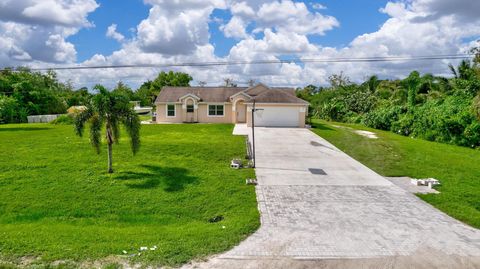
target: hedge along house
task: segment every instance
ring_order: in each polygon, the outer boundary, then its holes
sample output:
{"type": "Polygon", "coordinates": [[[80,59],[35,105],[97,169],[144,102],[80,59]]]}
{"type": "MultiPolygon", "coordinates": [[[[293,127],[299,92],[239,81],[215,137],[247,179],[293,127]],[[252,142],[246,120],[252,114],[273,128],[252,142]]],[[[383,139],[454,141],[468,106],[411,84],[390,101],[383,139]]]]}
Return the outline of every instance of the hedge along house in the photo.
{"type": "Polygon", "coordinates": [[[255,113],[255,126],[278,127],[305,127],[305,120],[309,105],[308,102],[296,97],[294,88],[271,88],[259,83],[258,85],[249,88],[243,87],[163,87],[155,102],[157,113],[157,123],[246,123],[251,127],[252,117],[251,113],[254,99],[258,109],[263,109],[259,112],[255,113]]]}

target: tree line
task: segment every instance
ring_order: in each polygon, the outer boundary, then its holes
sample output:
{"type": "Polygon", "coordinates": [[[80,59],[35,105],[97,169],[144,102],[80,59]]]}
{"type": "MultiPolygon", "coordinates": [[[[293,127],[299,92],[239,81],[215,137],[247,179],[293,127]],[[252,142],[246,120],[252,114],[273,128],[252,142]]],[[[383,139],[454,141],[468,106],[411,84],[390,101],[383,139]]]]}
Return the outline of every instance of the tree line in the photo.
{"type": "Polygon", "coordinates": [[[311,85],[304,88],[297,89],[297,95],[311,103],[311,109],[310,113],[312,117],[332,121],[362,124],[368,127],[384,130],[388,130],[406,136],[415,137],[433,141],[475,148],[480,147],[480,54],[478,49],[474,49],[475,56],[473,60],[464,60],[456,67],[449,65],[453,77],[449,78],[427,74],[421,74],[416,71],[411,72],[405,79],[383,80],[373,75],[362,83],[353,83],[343,73],[329,77],[330,87],[318,87],[311,85]]]}
{"type": "MultiPolygon", "coordinates": [[[[26,68],[12,69],[6,69],[0,71],[0,123],[19,123],[26,122],[29,115],[64,114],[69,107],[74,106],[88,105],[92,101],[93,93],[86,88],[74,89],[71,83],[63,83],[58,80],[57,75],[54,71],[49,71],[45,73],[39,72],[34,72],[26,68]]],[[[192,80],[192,77],[186,73],[169,71],[171,72],[161,72],[154,80],[143,83],[138,89],[134,90],[124,83],[119,82],[112,91],[125,96],[131,101],[140,101],[141,105],[146,106],[152,106],[155,99],[163,86],[188,86],[192,80]]]]}

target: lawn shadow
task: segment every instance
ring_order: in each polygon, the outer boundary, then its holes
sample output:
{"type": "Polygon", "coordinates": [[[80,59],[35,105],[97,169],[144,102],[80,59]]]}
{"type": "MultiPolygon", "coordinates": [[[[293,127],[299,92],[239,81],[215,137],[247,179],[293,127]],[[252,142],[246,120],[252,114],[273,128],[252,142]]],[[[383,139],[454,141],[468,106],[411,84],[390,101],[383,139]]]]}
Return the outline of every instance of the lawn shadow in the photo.
{"type": "Polygon", "coordinates": [[[121,172],[113,178],[119,180],[126,180],[130,181],[135,180],[140,181],[133,183],[127,183],[126,186],[137,189],[152,189],[163,185],[163,189],[168,192],[182,191],[187,184],[192,184],[198,181],[199,178],[188,175],[189,171],[185,168],[171,167],[163,167],[151,165],[141,165],[141,167],[149,170],[149,172],[135,172],[133,171],[121,172]]]}
{"type": "Polygon", "coordinates": [[[335,130],[329,127],[325,124],[319,123],[312,123],[312,127],[316,129],[323,130],[333,131],[335,130]]]}
{"type": "Polygon", "coordinates": [[[36,127],[9,127],[5,128],[0,128],[0,132],[5,131],[17,132],[18,131],[41,131],[53,129],[54,128],[36,127]]]}

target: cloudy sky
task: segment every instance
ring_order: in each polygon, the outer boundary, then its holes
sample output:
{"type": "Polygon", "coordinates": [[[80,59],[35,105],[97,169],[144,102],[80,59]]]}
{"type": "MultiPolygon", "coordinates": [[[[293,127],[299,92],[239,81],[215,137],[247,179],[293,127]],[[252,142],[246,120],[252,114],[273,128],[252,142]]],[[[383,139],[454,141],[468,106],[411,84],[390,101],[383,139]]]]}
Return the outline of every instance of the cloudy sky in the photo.
{"type": "MultiPolygon", "coordinates": [[[[341,58],[442,55],[465,53],[480,37],[480,0],[330,0],[318,1],[278,0],[140,0],[118,1],[96,0],[0,0],[0,67],[13,66],[47,67],[81,65],[92,66],[105,65],[156,64],[198,62],[341,58]]],[[[356,82],[372,74],[385,78],[403,77],[413,69],[438,74],[448,74],[447,60],[431,61],[384,62],[378,63],[285,63],[281,64],[208,67],[182,67],[174,70],[188,72],[194,77],[194,84],[203,81],[210,85],[220,85],[225,77],[232,78],[240,85],[251,79],[275,86],[301,86],[312,83],[318,85],[325,84],[330,74],[343,72],[356,82]]],[[[60,79],[72,81],[77,87],[99,83],[111,85],[121,80],[135,87],[144,81],[155,77],[161,68],[139,68],[71,71],[59,71],[60,79]]]]}

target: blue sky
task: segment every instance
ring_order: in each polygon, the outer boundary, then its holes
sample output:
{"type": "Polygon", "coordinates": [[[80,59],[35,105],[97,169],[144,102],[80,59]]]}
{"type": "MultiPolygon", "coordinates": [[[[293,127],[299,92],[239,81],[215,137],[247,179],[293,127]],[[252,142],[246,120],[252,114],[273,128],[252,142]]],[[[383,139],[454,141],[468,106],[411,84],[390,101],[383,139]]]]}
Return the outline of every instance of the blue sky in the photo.
{"type": "MultiPolygon", "coordinates": [[[[121,48],[121,44],[105,36],[105,32],[108,27],[114,23],[118,26],[117,31],[126,36],[133,36],[132,32],[140,22],[147,17],[150,7],[141,0],[117,1],[111,1],[101,0],[97,1],[100,6],[97,10],[89,15],[87,19],[95,24],[95,27],[83,29],[77,34],[66,39],[76,45],[78,61],[84,61],[99,53],[107,55],[121,48]]],[[[383,0],[353,1],[342,1],[329,0],[325,1],[304,1],[309,8],[313,10],[312,4],[319,3],[327,7],[322,13],[336,17],[340,22],[340,27],[333,30],[327,35],[323,36],[312,36],[308,39],[313,43],[319,44],[323,46],[342,47],[347,45],[357,36],[362,34],[376,31],[389,16],[378,11],[389,1],[383,0]]],[[[211,43],[215,44],[215,54],[222,57],[227,55],[231,47],[235,45],[237,41],[233,38],[226,38],[218,27],[218,23],[211,21],[209,29],[211,43]]],[[[210,16],[212,18],[219,18],[225,21],[229,20],[232,16],[228,10],[220,9],[215,9],[210,16]]]]}
{"type": "Polygon", "coordinates": [[[102,0],[97,2],[101,6],[88,16],[88,20],[94,23],[95,27],[81,29],[79,33],[66,39],[76,45],[78,61],[84,61],[90,58],[97,53],[107,55],[121,48],[121,44],[105,36],[105,32],[110,25],[114,23],[118,26],[117,31],[126,36],[131,36],[133,31],[140,22],[148,16],[150,6],[144,4],[142,0],[114,1],[102,0]]]}
{"type": "MultiPolygon", "coordinates": [[[[190,62],[276,60],[281,59],[306,59],[417,56],[455,54],[461,54],[478,45],[480,34],[480,1],[464,0],[344,0],[318,0],[314,1],[282,0],[142,0],[117,1],[95,0],[0,0],[0,66],[60,67],[75,65],[159,65],[190,62]]],[[[418,62],[414,61],[373,63],[310,63],[302,62],[262,65],[247,65],[201,68],[196,67],[113,69],[74,71],[58,71],[59,77],[79,86],[101,83],[112,85],[121,80],[135,87],[144,81],[153,78],[161,71],[175,70],[192,74],[195,83],[205,82],[209,85],[217,85],[229,77],[241,85],[250,79],[276,86],[301,86],[309,84],[326,85],[329,75],[343,73],[356,82],[374,74],[384,78],[402,78],[413,70],[440,75],[449,75],[448,66],[452,61],[438,60],[418,62]]]]}

